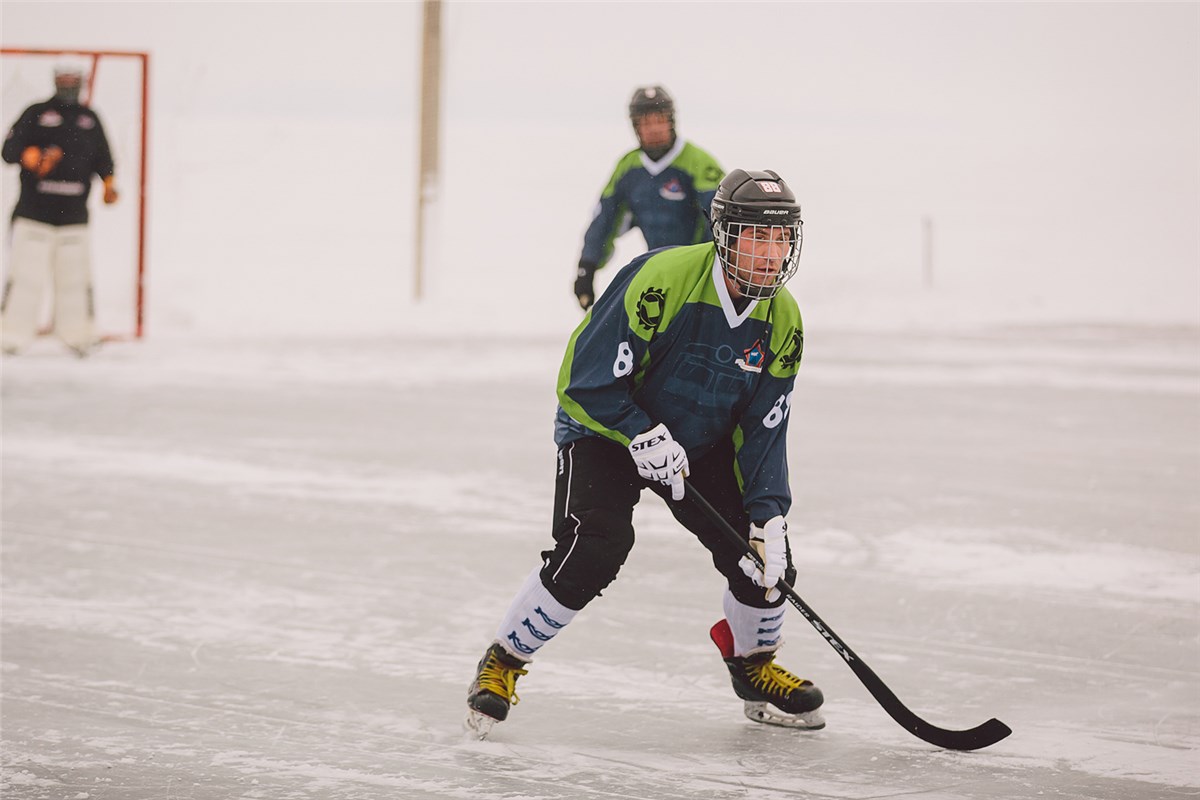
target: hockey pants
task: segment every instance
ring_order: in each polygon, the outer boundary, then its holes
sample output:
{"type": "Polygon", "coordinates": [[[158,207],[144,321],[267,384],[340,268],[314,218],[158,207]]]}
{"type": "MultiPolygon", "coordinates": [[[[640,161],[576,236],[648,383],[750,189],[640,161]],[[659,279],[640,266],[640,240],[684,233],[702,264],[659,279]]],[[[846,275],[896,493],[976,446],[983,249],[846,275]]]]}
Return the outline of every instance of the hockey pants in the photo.
{"type": "MultiPolygon", "coordinates": [[[[668,488],[641,478],[626,448],[607,440],[590,437],[571,442],[559,450],[553,527],[554,549],[542,552],[541,582],[555,599],[568,609],[581,609],[613,581],[634,545],[633,512],[643,489],[649,488],[665,500],[676,519],[710,551],[715,568],[727,579],[731,594],[742,604],[758,608],[773,608],[782,605],[784,597],[767,604],[763,589],[752,582],[737,565],[745,551],[729,542],[688,497],[673,502],[668,488]]],[[[749,535],[750,521],[742,505],[742,495],[735,476],[733,444],[726,444],[691,462],[690,481],[735,529],[749,535]]],[[[796,574],[789,549],[785,581],[794,582],[796,574]]]]}

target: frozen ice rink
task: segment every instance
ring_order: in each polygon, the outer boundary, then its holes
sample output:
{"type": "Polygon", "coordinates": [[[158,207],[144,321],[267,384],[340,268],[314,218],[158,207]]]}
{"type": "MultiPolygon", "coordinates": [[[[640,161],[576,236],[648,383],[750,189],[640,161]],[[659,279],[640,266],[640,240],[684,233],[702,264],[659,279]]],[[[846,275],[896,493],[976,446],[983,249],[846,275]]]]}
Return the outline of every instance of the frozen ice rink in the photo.
{"type": "Polygon", "coordinates": [[[1015,729],[1012,737],[977,753],[944,752],[915,739],[886,716],[830,647],[793,610],[781,662],[825,689],[828,729],[812,735],[747,722],[706,629],[720,616],[720,583],[704,552],[648,492],[638,512],[638,543],[618,582],[542,654],[518,686],[521,702],[487,742],[465,741],[460,730],[466,686],[508,600],[548,542],[554,456],[551,432],[555,377],[565,335],[494,340],[159,341],[113,346],[79,362],[48,340],[3,367],[3,797],[14,800],[497,798],[525,799],[823,798],[1175,798],[1200,795],[1200,341],[1195,329],[1023,328],[954,335],[809,332],[790,430],[799,592],[917,714],[942,727],[967,728],[995,715],[1015,729]]]}

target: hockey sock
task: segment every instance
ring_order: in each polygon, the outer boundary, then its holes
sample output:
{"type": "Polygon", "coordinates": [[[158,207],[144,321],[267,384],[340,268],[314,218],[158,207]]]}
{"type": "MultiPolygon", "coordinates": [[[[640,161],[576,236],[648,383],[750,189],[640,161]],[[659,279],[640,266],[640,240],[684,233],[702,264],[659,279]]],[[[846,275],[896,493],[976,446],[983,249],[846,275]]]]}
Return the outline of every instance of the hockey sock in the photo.
{"type": "Polygon", "coordinates": [[[513,600],[497,631],[496,639],[510,654],[523,661],[530,661],[535,653],[573,619],[578,612],[564,606],[553,597],[540,581],[540,566],[529,575],[513,600]]]}
{"type": "Polygon", "coordinates": [[[723,599],[723,606],[734,640],[734,656],[742,657],[756,653],[776,650],[783,644],[782,629],[785,611],[785,606],[767,609],[759,608],[746,605],[737,600],[730,591],[726,590],[723,599]]]}

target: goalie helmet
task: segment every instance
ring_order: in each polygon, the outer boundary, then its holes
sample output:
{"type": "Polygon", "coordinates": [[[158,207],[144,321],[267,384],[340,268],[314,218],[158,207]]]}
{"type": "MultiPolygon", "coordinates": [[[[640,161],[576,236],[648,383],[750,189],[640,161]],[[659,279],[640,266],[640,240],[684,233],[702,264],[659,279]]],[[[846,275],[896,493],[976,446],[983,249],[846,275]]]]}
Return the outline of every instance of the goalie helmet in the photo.
{"type": "Polygon", "coordinates": [[[768,299],[774,296],[797,271],[802,242],[801,207],[792,191],[778,174],[772,171],[748,171],[737,169],[726,175],[719,185],[711,204],[710,218],[716,252],[725,274],[737,287],[742,296],[754,299],[768,299]]]}
{"type": "Polygon", "coordinates": [[[74,61],[61,61],[55,65],[54,71],[55,98],[69,105],[78,104],[83,83],[85,71],[81,64],[74,61]]]}

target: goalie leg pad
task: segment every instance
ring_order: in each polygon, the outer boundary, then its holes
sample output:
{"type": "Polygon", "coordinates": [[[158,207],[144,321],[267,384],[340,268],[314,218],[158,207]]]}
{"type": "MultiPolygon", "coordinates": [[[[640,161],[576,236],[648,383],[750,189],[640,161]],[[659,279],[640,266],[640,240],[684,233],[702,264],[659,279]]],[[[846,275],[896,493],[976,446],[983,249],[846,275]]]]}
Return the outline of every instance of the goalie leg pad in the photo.
{"type": "Polygon", "coordinates": [[[53,226],[18,217],[12,222],[8,274],[5,282],[3,304],[0,308],[2,339],[5,352],[15,353],[28,346],[36,336],[45,293],[51,272],[51,263],[54,252],[54,231],[53,226]]]}
{"type": "Polygon", "coordinates": [[[56,335],[69,347],[82,355],[87,353],[96,343],[90,257],[90,238],[86,225],[63,226],[58,233],[58,239],[54,262],[55,299],[54,328],[56,335]]]}

